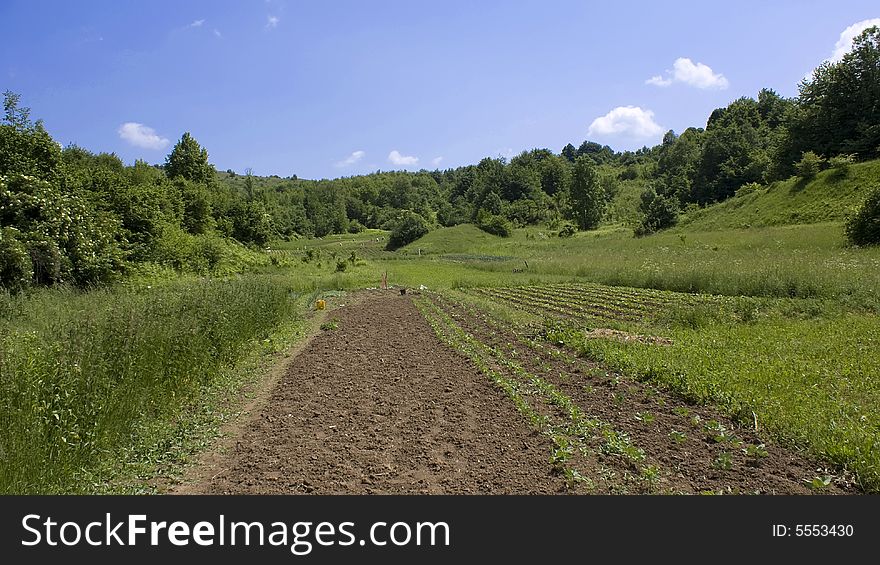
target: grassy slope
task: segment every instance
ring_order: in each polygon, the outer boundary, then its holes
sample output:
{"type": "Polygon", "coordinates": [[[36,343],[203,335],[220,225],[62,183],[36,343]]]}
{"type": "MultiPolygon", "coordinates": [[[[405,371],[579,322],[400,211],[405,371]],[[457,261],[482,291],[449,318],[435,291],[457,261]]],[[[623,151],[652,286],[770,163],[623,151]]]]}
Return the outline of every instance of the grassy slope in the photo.
{"type": "Polygon", "coordinates": [[[847,215],[855,211],[866,196],[870,187],[880,184],[880,159],[851,166],[844,172],[831,169],[824,171],[809,183],[794,179],[778,182],[750,194],[735,197],[723,202],[691,213],[683,217],[677,230],[690,232],[757,227],[843,221],[847,215]]]}

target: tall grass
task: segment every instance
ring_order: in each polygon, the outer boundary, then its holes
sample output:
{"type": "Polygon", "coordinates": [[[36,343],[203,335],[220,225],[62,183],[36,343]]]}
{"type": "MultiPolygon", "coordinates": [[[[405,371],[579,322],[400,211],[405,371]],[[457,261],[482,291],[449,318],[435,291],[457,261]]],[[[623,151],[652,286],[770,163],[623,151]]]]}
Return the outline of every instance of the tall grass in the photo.
{"type": "Polygon", "coordinates": [[[285,318],[296,312],[289,284],[283,277],[251,277],[225,280],[182,280],[152,288],[117,288],[80,293],[62,290],[44,291],[28,297],[0,296],[0,493],[78,493],[77,478],[127,445],[138,421],[168,417],[240,356],[248,343],[264,337],[285,318]]]}

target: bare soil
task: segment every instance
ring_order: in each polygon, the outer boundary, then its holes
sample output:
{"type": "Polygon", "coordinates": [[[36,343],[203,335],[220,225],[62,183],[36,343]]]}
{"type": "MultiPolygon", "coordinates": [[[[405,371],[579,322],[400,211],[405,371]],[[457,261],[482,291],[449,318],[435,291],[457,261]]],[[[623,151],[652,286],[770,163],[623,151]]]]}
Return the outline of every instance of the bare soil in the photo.
{"type": "Polygon", "coordinates": [[[471,363],[441,343],[408,296],[392,291],[364,292],[360,299],[326,314],[328,321],[337,321],[335,329],[326,329],[309,341],[292,360],[259,409],[255,410],[226,453],[214,453],[205,460],[176,491],[182,493],[244,493],[265,494],[288,493],[482,493],[554,493],[564,489],[564,483],[549,464],[549,440],[531,429],[502,393],[471,363]]]}
{"type": "MultiPolygon", "coordinates": [[[[241,422],[227,431],[229,437],[203,456],[174,493],[247,494],[315,493],[320,494],[410,493],[417,494],[527,494],[575,492],[550,461],[552,441],[532,428],[506,395],[468,359],[442,343],[413,303],[412,294],[375,290],[348,297],[345,305],[323,314],[324,329],[304,343],[280,370],[270,377],[241,422]]],[[[553,382],[587,414],[605,421],[630,436],[662,474],[650,489],[629,479],[625,489],[615,487],[621,478],[637,476],[641,470],[600,452],[583,470],[605,477],[592,492],[705,492],[787,494],[811,494],[806,482],[824,472],[820,465],[707,407],[690,406],[672,395],[643,383],[633,381],[553,347],[523,356],[522,335],[460,305],[433,295],[431,299],[452,315],[466,331],[499,350],[514,347],[524,368],[553,382]],[[767,453],[757,461],[730,444],[713,441],[703,424],[718,421],[744,445],[765,444],[767,453]]],[[[832,484],[824,493],[854,492],[847,484],[832,484]]]]}

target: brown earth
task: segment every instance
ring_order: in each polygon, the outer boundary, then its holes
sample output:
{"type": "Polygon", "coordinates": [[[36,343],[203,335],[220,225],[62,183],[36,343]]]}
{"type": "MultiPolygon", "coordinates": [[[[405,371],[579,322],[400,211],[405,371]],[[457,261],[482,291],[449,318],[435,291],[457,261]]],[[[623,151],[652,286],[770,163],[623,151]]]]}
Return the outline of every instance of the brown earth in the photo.
{"type": "Polygon", "coordinates": [[[451,315],[458,325],[482,342],[500,351],[515,352],[515,358],[526,370],[551,382],[571,398],[585,414],[609,423],[615,430],[625,433],[647,456],[641,466],[655,465],[662,474],[650,490],[663,493],[786,494],[842,494],[855,492],[850,476],[839,476],[826,488],[813,492],[807,482],[834,473],[807,455],[778,444],[765,434],[736,422],[709,406],[690,405],[674,395],[644,382],[636,381],[589,360],[575,357],[569,352],[546,342],[535,349],[508,324],[493,321],[487,314],[444,299],[436,294],[430,299],[451,315]],[[747,455],[745,447],[761,445],[765,453],[760,458],[747,455]],[[712,429],[723,429],[725,440],[718,441],[719,432],[707,431],[706,425],[714,422],[712,429]]]}
{"type": "MultiPolygon", "coordinates": [[[[392,291],[368,291],[346,299],[347,304],[325,314],[324,319],[337,323],[304,343],[282,371],[267,380],[265,388],[250,405],[250,416],[228,431],[229,437],[201,460],[174,492],[223,494],[338,493],[447,493],[476,494],[580,492],[551,463],[552,440],[534,430],[506,395],[468,359],[442,343],[408,296],[392,291]]],[[[449,312],[462,328],[499,351],[512,349],[525,369],[554,383],[584,411],[628,435],[645,452],[646,462],[662,471],[659,480],[647,486],[637,479],[642,468],[600,451],[585,454],[582,470],[595,478],[593,492],[699,492],[808,494],[805,482],[825,471],[817,464],[706,407],[690,406],[669,394],[623,377],[552,346],[526,355],[519,333],[454,303],[433,295],[430,299],[449,312]],[[708,439],[702,423],[719,421],[745,445],[766,444],[767,454],[758,462],[750,460],[739,448],[708,439]],[[717,469],[719,455],[729,456],[729,469],[717,469]]],[[[825,493],[851,492],[849,485],[833,484],[825,493]]]]}
{"type": "Polygon", "coordinates": [[[549,463],[549,441],[532,429],[497,388],[468,361],[441,343],[409,297],[389,291],[374,291],[328,314],[326,319],[338,321],[337,328],[324,330],[296,354],[260,409],[256,409],[227,454],[212,454],[174,491],[182,493],[353,493],[556,493],[565,487],[549,463]]]}

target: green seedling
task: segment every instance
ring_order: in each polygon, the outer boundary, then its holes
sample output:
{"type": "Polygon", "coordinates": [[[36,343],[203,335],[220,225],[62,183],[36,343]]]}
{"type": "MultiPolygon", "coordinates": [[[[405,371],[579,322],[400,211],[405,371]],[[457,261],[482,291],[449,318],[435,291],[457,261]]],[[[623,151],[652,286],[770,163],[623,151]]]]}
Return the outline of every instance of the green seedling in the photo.
{"type": "Polygon", "coordinates": [[[648,424],[652,423],[655,418],[653,414],[646,412],[636,412],[634,418],[638,421],[648,424]]]}
{"type": "Polygon", "coordinates": [[[683,432],[673,430],[669,435],[676,443],[683,443],[686,439],[687,435],[683,432]]]}
{"type": "Polygon", "coordinates": [[[730,453],[726,452],[721,452],[716,458],[713,462],[712,466],[717,469],[722,470],[730,470],[732,467],[732,458],[730,453]]]}
{"type": "Polygon", "coordinates": [[[811,480],[804,480],[811,489],[819,491],[827,489],[830,485],[832,481],[832,476],[826,476],[822,477],[816,477],[811,480]]]}
{"type": "Polygon", "coordinates": [[[742,450],[746,455],[748,457],[757,459],[767,457],[768,453],[766,449],[764,444],[753,445],[749,444],[742,450]]]}
{"type": "Polygon", "coordinates": [[[330,320],[321,324],[320,329],[324,331],[329,331],[336,330],[339,324],[338,319],[334,318],[330,320]]]}

